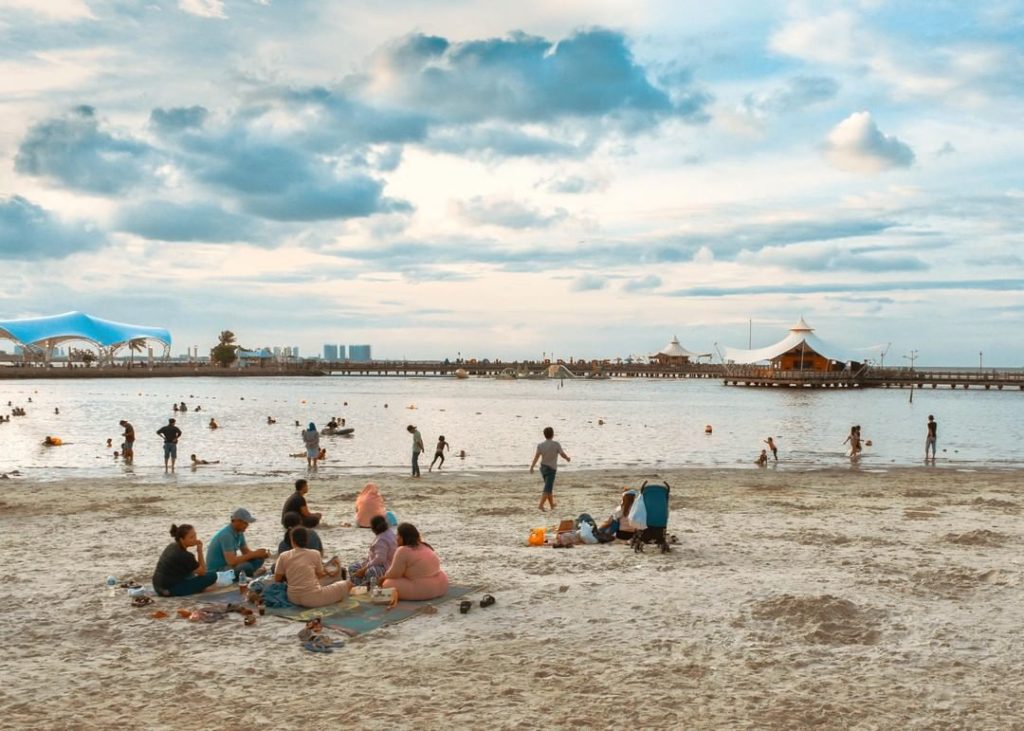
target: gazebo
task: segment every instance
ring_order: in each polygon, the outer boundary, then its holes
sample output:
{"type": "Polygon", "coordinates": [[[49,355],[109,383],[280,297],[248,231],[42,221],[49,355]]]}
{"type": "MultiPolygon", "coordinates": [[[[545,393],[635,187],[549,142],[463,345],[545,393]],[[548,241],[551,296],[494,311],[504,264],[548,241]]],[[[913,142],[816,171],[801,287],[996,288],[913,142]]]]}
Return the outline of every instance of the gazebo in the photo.
{"type": "Polygon", "coordinates": [[[28,351],[42,354],[44,361],[49,362],[55,347],[68,341],[84,341],[96,347],[100,354],[100,363],[112,363],[118,350],[126,346],[134,347],[147,341],[155,341],[163,345],[165,359],[168,355],[172,340],[170,331],[164,328],[134,325],[110,321],[75,311],[59,315],[13,320],[0,320],[0,339],[9,339],[22,346],[28,351]]]}
{"type": "Polygon", "coordinates": [[[650,355],[650,359],[662,365],[682,365],[689,364],[691,360],[703,357],[710,357],[711,353],[698,353],[692,352],[682,347],[677,337],[673,336],[672,340],[664,347],[659,351],[650,355]]]}
{"type": "Polygon", "coordinates": [[[801,315],[798,322],[790,328],[789,333],[786,337],[774,344],[763,348],[747,350],[726,347],[724,354],[725,363],[748,364],[768,362],[773,370],[799,370],[824,372],[844,369],[846,363],[861,362],[863,358],[851,354],[839,347],[828,343],[819,338],[801,315]]]}

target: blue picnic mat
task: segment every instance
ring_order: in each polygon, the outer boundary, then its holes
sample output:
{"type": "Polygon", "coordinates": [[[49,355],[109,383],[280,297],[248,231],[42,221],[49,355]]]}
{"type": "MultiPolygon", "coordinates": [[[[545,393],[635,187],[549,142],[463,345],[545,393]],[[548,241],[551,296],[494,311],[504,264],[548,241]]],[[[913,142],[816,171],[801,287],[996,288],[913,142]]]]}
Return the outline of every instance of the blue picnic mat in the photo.
{"type": "MultiPolygon", "coordinates": [[[[392,609],[388,610],[387,605],[373,604],[367,594],[350,596],[338,603],[316,608],[291,607],[287,608],[266,608],[266,614],[303,622],[319,617],[325,626],[337,629],[350,636],[362,634],[384,626],[400,623],[420,613],[426,606],[437,606],[475,591],[476,587],[451,585],[444,596],[432,600],[418,601],[401,601],[392,609]]],[[[242,598],[235,587],[224,591],[202,594],[203,600],[218,603],[243,603],[242,598]]]]}

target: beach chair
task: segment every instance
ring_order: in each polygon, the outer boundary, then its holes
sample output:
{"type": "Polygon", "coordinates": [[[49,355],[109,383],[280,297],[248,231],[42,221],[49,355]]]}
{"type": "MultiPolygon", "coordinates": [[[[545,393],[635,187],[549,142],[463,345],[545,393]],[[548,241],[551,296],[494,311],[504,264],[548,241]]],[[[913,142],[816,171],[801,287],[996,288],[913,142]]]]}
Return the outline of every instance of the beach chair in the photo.
{"type": "Polygon", "coordinates": [[[666,483],[649,483],[645,481],[630,513],[630,520],[634,525],[635,530],[631,545],[635,552],[643,552],[645,543],[658,543],[662,553],[670,552],[670,547],[666,535],[669,515],[669,502],[670,486],[666,483]]]}

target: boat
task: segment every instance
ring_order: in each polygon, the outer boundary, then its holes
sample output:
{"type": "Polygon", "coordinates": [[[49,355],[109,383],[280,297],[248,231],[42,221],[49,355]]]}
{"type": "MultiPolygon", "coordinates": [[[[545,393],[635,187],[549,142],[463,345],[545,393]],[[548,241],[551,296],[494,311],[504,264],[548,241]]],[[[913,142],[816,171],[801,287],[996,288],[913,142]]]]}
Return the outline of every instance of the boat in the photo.
{"type": "Polygon", "coordinates": [[[355,430],[351,427],[344,427],[346,428],[323,429],[320,433],[325,436],[347,436],[353,434],[355,430]]]}

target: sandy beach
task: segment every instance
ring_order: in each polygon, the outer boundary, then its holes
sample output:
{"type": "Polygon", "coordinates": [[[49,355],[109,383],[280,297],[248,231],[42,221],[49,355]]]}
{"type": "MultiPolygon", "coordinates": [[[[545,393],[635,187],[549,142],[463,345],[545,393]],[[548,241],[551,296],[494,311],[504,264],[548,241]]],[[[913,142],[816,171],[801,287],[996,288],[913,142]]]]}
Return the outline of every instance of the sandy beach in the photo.
{"type": "MultiPolygon", "coordinates": [[[[354,638],[330,656],[306,653],[294,637],[302,625],[269,616],[246,628],[238,615],[208,626],[173,617],[175,608],[198,604],[192,599],[159,600],[173,618],[157,620],[106,590],[108,574],[147,582],[173,522],[191,522],[206,541],[238,504],[258,516],[248,533],[250,546],[274,547],[280,538],[279,514],[292,485],[178,487],[171,478],[113,488],[98,480],[37,484],[5,479],[0,497],[0,523],[7,547],[2,574],[6,596],[0,616],[0,726],[7,728],[300,729],[359,723],[374,728],[716,728],[999,729],[1024,727],[1020,629],[1024,622],[1020,521],[1024,495],[1018,472],[965,472],[939,468],[869,472],[845,470],[809,472],[679,470],[660,474],[672,487],[671,531],[680,541],[671,554],[635,554],[622,544],[557,550],[524,546],[529,529],[551,521],[536,510],[540,477],[522,472],[424,474],[422,481],[383,475],[378,481],[391,509],[420,528],[454,582],[477,586],[497,597],[497,605],[460,615],[455,601],[430,614],[354,638]]],[[[308,500],[331,524],[320,532],[328,552],[354,561],[364,553],[369,531],[346,527],[362,479],[333,477],[313,480],[308,500]]],[[[610,513],[622,485],[637,485],[651,475],[629,470],[591,472],[563,469],[557,484],[558,516],[610,513]]]]}

